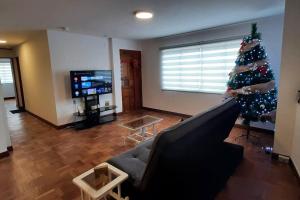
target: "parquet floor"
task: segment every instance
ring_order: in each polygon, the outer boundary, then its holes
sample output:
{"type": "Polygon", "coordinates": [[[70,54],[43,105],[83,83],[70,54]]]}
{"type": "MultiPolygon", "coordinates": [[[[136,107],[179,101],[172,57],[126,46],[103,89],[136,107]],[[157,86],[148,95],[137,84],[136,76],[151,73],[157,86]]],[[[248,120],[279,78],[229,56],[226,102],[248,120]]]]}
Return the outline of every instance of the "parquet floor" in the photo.
{"type": "MultiPolygon", "coordinates": [[[[159,124],[158,129],[161,130],[177,123],[180,117],[172,115],[146,111],[141,111],[133,113],[121,115],[116,122],[107,124],[83,131],[76,131],[72,129],[57,130],[26,113],[18,114],[13,114],[7,112],[9,124],[14,150],[9,157],[0,160],[0,200],[8,200],[15,199],[19,200],[48,199],[62,200],[79,199],[79,191],[72,183],[72,179],[76,176],[111,157],[120,153],[132,147],[132,144],[123,145],[121,136],[126,135],[128,130],[118,126],[118,124],[133,118],[147,114],[163,118],[163,121],[159,124]]],[[[295,175],[289,165],[271,161],[270,156],[263,153],[261,149],[242,139],[237,142],[245,145],[245,159],[239,167],[234,175],[230,179],[225,189],[218,195],[217,200],[258,200],[262,199],[275,200],[289,199],[290,200],[300,200],[300,188],[295,175]]],[[[236,128],[232,130],[229,140],[233,142],[235,137],[241,134],[244,131],[236,128]]],[[[272,136],[259,133],[255,133],[263,137],[262,142],[266,144],[272,144],[272,136]]],[[[13,101],[7,101],[6,106],[8,110],[13,109],[13,101]]]]}

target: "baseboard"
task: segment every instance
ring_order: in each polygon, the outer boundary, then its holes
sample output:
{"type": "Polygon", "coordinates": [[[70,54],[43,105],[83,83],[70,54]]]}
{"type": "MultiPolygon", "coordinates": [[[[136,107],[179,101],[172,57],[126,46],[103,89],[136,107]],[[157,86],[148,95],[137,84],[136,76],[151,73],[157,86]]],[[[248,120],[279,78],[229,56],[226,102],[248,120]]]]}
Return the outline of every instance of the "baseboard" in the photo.
{"type": "Polygon", "coordinates": [[[27,112],[26,111],[26,110],[24,106],[20,106],[22,107],[18,107],[19,110],[27,112]]]}
{"type": "Polygon", "coordinates": [[[162,110],[158,109],[156,109],[148,107],[142,107],[142,109],[143,109],[151,111],[160,112],[162,113],[175,115],[186,118],[189,118],[193,116],[191,115],[189,115],[175,112],[162,110]]]}
{"type": "Polygon", "coordinates": [[[11,151],[13,151],[13,147],[12,146],[8,146],[10,147],[7,147],[7,151],[0,153],[0,159],[7,157],[11,154],[8,153],[11,151]]]}
{"type": "MultiPolygon", "coordinates": [[[[270,134],[274,134],[274,130],[269,130],[261,128],[255,127],[250,126],[250,131],[262,132],[265,133],[270,134]]],[[[243,129],[247,129],[248,127],[248,126],[240,124],[235,124],[234,127],[243,129]]]]}
{"type": "MultiPolygon", "coordinates": [[[[159,112],[169,114],[175,115],[186,118],[192,117],[192,115],[190,115],[174,112],[168,111],[157,109],[146,107],[142,107],[143,109],[151,111],[159,112]]],[[[250,127],[250,130],[253,131],[262,132],[270,134],[274,134],[274,131],[272,130],[268,130],[256,127],[250,127]]],[[[238,128],[247,129],[248,127],[244,125],[239,124],[235,124],[234,127],[238,128]]]]}
{"type": "Polygon", "coordinates": [[[8,152],[9,151],[13,151],[13,147],[12,146],[8,146],[10,147],[7,147],[8,152]]]}
{"type": "Polygon", "coordinates": [[[125,113],[123,112],[119,112],[115,114],[118,116],[121,116],[125,113]]]}
{"type": "Polygon", "coordinates": [[[73,122],[61,125],[56,125],[51,122],[50,122],[47,120],[27,110],[25,111],[34,117],[40,120],[56,129],[60,129],[58,130],[66,128],[70,126],[73,126],[81,122],[80,121],[76,122],[73,122]]]}
{"type": "MultiPolygon", "coordinates": [[[[296,176],[299,183],[300,185],[300,175],[292,159],[289,157],[288,163],[291,167],[295,174],[295,176],[296,176]]],[[[280,156],[287,157],[289,156],[283,155],[276,153],[273,152],[271,156],[271,157],[273,160],[277,160],[277,162],[280,158],[280,156]]]]}
{"type": "Polygon", "coordinates": [[[50,122],[47,120],[31,112],[27,110],[25,110],[27,113],[38,119],[51,126],[57,129],[59,129],[59,126],[56,125],[51,122],[50,122]]]}
{"type": "Polygon", "coordinates": [[[272,151],[271,157],[274,161],[275,160],[281,161],[287,163],[289,162],[290,158],[290,156],[277,153],[273,152],[272,151]]]}
{"type": "Polygon", "coordinates": [[[9,152],[7,151],[0,153],[0,159],[4,158],[9,156],[9,152]]]}
{"type": "Polygon", "coordinates": [[[279,154],[274,152],[272,152],[271,157],[273,160],[279,160],[279,154]]]}
{"type": "MultiPolygon", "coordinates": [[[[40,120],[56,129],[58,129],[58,130],[73,126],[74,126],[82,122],[82,121],[73,122],[61,125],[56,125],[52,123],[47,120],[46,120],[39,116],[27,110],[25,110],[27,113],[40,120]]],[[[121,112],[119,113],[116,114],[118,115],[122,115],[123,113],[121,112]]]]}
{"type": "Polygon", "coordinates": [[[4,97],[4,100],[11,100],[15,99],[15,97],[4,97]]]}
{"type": "Polygon", "coordinates": [[[300,176],[298,171],[292,159],[289,159],[289,163],[295,174],[300,185],[300,176]]]}
{"type": "MultiPolygon", "coordinates": [[[[63,129],[68,127],[73,126],[81,122],[73,122],[61,125],[56,125],[54,124],[27,110],[26,111],[26,112],[44,122],[53,127],[57,129],[63,129]]],[[[167,114],[176,115],[185,118],[189,118],[193,116],[191,115],[189,115],[175,112],[162,110],[148,107],[142,107],[142,109],[151,111],[164,113],[167,114]]],[[[263,129],[255,127],[250,127],[250,130],[255,131],[263,132],[267,133],[274,134],[274,131],[263,129]]],[[[236,129],[237,128],[240,128],[247,129],[247,126],[239,124],[235,124],[236,129]]],[[[120,116],[124,114],[123,112],[120,112],[116,114],[119,116],[120,116]]]]}
{"type": "Polygon", "coordinates": [[[83,121],[76,121],[78,122],[73,122],[61,125],[55,127],[58,129],[63,129],[69,127],[75,126],[83,121]]]}

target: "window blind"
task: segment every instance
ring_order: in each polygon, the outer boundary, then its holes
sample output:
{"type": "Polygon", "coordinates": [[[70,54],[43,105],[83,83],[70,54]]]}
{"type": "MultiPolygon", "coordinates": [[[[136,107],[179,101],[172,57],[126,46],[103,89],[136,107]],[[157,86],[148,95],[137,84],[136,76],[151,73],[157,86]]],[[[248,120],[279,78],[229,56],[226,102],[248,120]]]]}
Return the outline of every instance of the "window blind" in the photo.
{"type": "Polygon", "coordinates": [[[219,93],[224,93],[226,90],[226,84],[229,77],[228,75],[235,65],[235,61],[240,45],[240,40],[230,40],[232,41],[218,42],[214,43],[181,47],[161,50],[161,88],[164,90],[187,91],[196,92],[219,93]]]}
{"type": "Polygon", "coordinates": [[[13,81],[11,65],[10,59],[0,59],[0,77],[1,83],[13,83],[13,81]]]}

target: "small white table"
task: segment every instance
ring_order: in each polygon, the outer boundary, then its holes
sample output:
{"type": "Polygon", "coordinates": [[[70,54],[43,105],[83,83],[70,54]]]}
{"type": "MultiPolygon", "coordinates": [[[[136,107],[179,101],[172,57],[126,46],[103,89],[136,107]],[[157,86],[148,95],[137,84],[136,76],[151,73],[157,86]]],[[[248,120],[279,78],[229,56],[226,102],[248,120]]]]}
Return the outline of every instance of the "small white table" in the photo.
{"type": "Polygon", "coordinates": [[[117,200],[129,200],[129,197],[122,198],[121,195],[121,183],[127,179],[128,178],[128,174],[107,163],[103,163],[97,166],[98,167],[107,166],[108,168],[108,174],[109,182],[105,185],[100,188],[95,188],[85,181],[85,178],[94,173],[94,168],[84,173],[73,179],[73,183],[80,188],[81,194],[81,199],[84,200],[95,200],[106,199],[107,196],[110,196],[117,200]],[[117,188],[117,193],[112,190],[116,188],[117,188]],[[114,178],[111,177],[114,176],[114,178]]]}
{"type": "Polygon", "coordinates": [[[161,121],[163,120],[160,118],[155,117],[153,116],[148,115],[141,117],[119,125],[130,130],[130,134],[128,136],[124,137],[124,144],[126,140],[126,139],[139,143],[146,140],[151,138],[157,134],[156,128],[155,125],[161,121]],[[147,127],[152,127],[152,132],[148,132],[146,131],[147,127]]]}

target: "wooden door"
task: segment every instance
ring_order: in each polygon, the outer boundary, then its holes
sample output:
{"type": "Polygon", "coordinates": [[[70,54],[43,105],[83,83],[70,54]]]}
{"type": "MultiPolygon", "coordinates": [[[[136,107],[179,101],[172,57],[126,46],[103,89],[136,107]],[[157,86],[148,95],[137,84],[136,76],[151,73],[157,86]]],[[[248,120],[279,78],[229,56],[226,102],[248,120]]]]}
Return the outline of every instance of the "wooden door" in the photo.
{"type": "Polygon", "coordinates": [[[142,108],[142,90],[141,67],[141,52],[139,51],[124,50],[120,50],[121,70],[122,92],[123,112],[127,112],[140,109],[142,108]]]}

